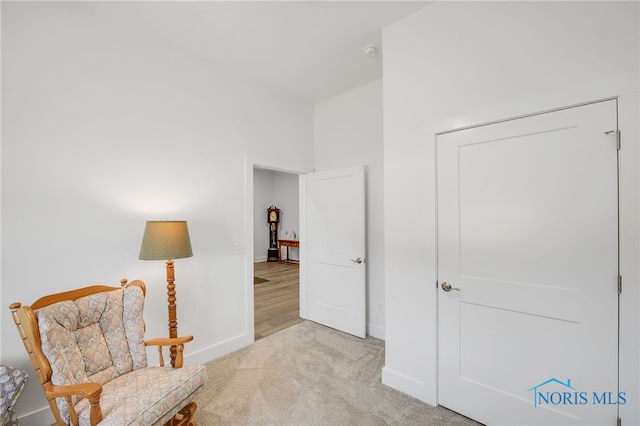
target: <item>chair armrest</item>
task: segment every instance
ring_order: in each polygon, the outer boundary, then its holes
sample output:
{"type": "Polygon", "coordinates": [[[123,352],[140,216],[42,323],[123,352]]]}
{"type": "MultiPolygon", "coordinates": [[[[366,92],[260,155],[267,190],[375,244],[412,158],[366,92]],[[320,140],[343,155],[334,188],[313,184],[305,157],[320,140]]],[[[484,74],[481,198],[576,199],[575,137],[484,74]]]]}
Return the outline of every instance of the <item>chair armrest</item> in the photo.
{"type": "Polygon", "coordinates": [[[49,399],[58,397],[62,397],[78,395],[89,398],[97,396],[99,397],[102,391],[102,385],[90,382],[91,383],[85,383],[70,385],[57,385],[47,384],[43,385],[46,397],[49,399]]]}
{"type": "Polygon", "coordinates": [[[187,343],[193,340],[193,336],[189,335],[190,336],[185,336],[174,338],[158,338],[152,339],[145,341],[145,346],[170,346],[187,343]]]}
{"type": "Polygon", "coordinates": [[[159,363],[162,368],[164,365],[164,360],[162,352],[162,346],[171,346],[171,365],[176,368],[181,368],[183,364],[183,353],[184,343],[189,342],[193,340],[193,336],[189,335],[175,338],[158,338],[145,341],[145,346],[158,346],[159,359],[159,363]]]}
{"type": "Polygon", "coordinates": [[[43,384],[43,388],[46,398],[52,403],[55,398],[60,397],[64,397],[69,405],[69,411],[71,416],[72,424],[78,424],[78,419],[70,397],[80,395],[88,399],[90,404],[90,421],[91,425],[96,425],[101,421],[103,417],[100,405],[100,398],[102,391],[102,385],[90,382],[71,385],[53,385],[50,383],[43,384]]]}

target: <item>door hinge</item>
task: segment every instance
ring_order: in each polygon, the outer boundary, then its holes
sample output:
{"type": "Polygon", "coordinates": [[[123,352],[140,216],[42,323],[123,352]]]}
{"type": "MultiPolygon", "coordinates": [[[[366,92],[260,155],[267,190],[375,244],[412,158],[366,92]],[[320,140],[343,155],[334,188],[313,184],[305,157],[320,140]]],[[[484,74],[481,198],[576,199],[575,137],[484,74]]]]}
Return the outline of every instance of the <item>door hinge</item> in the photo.
{"type": "Polygon", "coordinates": [[[616,146],[617,150],[620,150],[621,148],[621,134],[620,130],[616,130],[607,131],[604,133],[608,135],[613,134],[615,134],[616,138],[616,146]]]}
{"type": "Polygon", "coordinates": [[[622,279],[621,275],[618,275],[617,280],[617,286],[618,294],[621,294],[622,292],[622,279]]]}

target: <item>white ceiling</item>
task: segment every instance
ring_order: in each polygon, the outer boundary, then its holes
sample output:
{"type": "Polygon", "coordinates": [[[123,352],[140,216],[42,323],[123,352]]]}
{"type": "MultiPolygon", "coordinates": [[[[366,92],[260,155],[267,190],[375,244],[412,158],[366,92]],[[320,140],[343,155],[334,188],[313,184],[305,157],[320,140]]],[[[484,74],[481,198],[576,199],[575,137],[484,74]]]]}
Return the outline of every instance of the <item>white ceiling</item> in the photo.
{"type": "Polygon", "coordinates": [[[243,1],[142,2],[103,2],[100,7],[123,25],[134,25],[162,41],[190,51],[215,65],[313,102],[319,101],[382,77],[382,62],[381,29],[426,6],[430,2],[418,1],[243,1]],[[362,49],[368,44],[378,45],[380,54],[376,57],[365,56],[362,49]]]}

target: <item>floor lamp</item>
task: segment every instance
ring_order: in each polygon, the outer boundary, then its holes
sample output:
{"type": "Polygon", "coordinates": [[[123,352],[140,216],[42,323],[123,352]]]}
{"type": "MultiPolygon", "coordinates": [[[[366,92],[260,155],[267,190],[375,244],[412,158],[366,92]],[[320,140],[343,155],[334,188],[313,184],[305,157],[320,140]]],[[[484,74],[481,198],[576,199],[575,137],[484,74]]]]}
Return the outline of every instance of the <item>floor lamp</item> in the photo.
{"type": "MultiPolygon", "coordinates": [[[[184,258],[193,256],[188,229],[186,221],[147,221],[146,224],[139,256],[141,260],[166,260],[166,272],[168,303],[168,315],[169,337],[172,338],[178,337],[177,332],[176,295],[174,279],[174,264],[173,259],[184,258]]],[[[171,346],[170,351],[171,361],[171,365],[175,367],[175,362],[177,349],[176,346],[171,346]]]]}

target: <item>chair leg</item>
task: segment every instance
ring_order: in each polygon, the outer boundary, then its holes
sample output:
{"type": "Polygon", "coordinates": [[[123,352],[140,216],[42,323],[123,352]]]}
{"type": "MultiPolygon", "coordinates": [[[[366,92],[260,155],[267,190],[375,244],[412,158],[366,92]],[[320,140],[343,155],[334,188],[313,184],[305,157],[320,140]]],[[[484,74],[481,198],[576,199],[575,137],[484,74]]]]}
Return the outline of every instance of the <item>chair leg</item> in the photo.
{"type": "Polygon", "coordinates": [[[191,402],[181,409],[172,419],[167,422],[164,426],[197,426],[195,419],[193,417],[197,408],[196,402],[191,402]]]}

